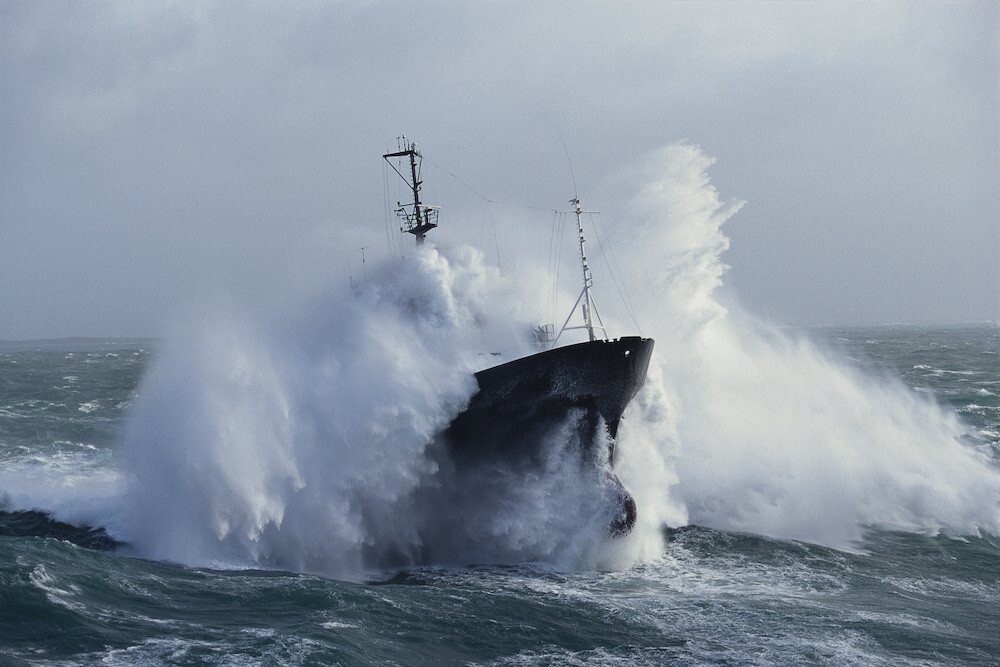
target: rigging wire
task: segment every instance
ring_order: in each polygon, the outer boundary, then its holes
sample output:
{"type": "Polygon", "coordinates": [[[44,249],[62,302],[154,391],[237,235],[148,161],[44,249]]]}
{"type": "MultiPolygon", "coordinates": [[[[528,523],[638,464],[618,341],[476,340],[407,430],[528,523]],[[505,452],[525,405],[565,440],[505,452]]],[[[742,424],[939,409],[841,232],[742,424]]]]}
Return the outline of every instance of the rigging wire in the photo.
{"type": "Polygon", "coordinates": [[[485,235],[488,222],[492,232],[496,254],[497,269],[501,271],[501,257],[497,232],[497,226],[490,209],[491,202],[484,201],[483,220],[481,225],[479,242],[478,247],[485,248],[485,235]]]}
{"type": "Polygon", "coordinates": [[[498,271],[502,271],[501,266],[500,260],[501,256],[498,237],[497,232],[497,226],[495,220],[490,213],[490,224],[492,229],[494,240],[496,252],[497,260],[497,265],[498,271]]]}
{"type": "MultiPolygon", "coordinates": [[[[554,214],[550,236],[549,261],[548,272],[551,291],[548,301],[550,319],[554,320],[559,287],[559,272],[563,244],[559,242],[564,236],[569,213],[552,208],[535,206],[495,200],[485,195],[452,172],[425,157],[421,159],[450,177],[486,203],[480,235],[480,248],[483,244],[487,222],[491,224],[497,256],[497,265],[499,270],[501,264],[499,244],[495,221],[491,214],[490,205],[499,205],[530,210],[550,211],[554,214]]],[[[590,213],[599,247],[615,288],[635,326],[641,331],[621,270],[608,239],[599,214],[590,213]]],[[[575,177],[567,146],[561,134],[556,127],[566,156],[576,198],[578,193],[575,177]]],[[[391,254],[396,254],[393,241],[392,227],[386,207],[386,230],[391,254]]],[[[388,171],[383,167],[386,194],[388,195],[388,171]]]]}
{"type": "Polygon", "coordinates": [[[395,235],[393,232],[393,225],[390,217],[389,208],[389,183],[387,162],[383,159],[383,180],[384,192],[383,199],[384,225],[386,234],[387,250],[389,256],[392,257],[398,256],[395,245],[395,235]]]}
{"type": "Polygon", "coordinates": [[[550,267],[550,281],[551,295],[550,302],[552,306],[551,318],[554,323],[557,309],[557,303],[559,292],[559,285],[561,261],[561,255],[565,244],[559,242],[565,238],[565,231],[569,215],[569,213],[564,211],[555,211],[553,222],[553,239],[552,246],[555,249],[549,253],[553,260],[550,267]]]}
{"type": "Polygon", "coordinates": [[[554,322],[555,316],[555,290],[553,286],[555,268],[554,267],[554,262],[556,231],[558,219],[558,213],[554,213],[551,225],[547,272],[547,284],[549,287],[547,298],[547,319],[554,322]]]}
{"type": "Polygon", "coordinates": [[[556,130],[561,142],[569,166],[575,198],[579,199],[579,195],[575,179],[575,175],[566,144],[559,128],[556,125],[556,130]]]}
{"type": "Polygon", "coordinates": [[[422,159],[432,166],[451,177],[474,194],[490,204],[494,204],[532,210],[554,211],[555,209],[495,200],[488,197],[477,190],[453,173],[430,160],[425,157],[422,159]]]}
{"type": "Polygon", "coordinates": [[[632,321],[641,335],[642,331],[637,319],[624,278],[615,256],[602,220],[599,213],[591,213],[591,218],[594,222],[595,236],[616,289],[632,321]],[[608,259],[609,253],[611,257],[611,263],[608,259]],[[612,270],[612,261],[615,266],[612,270]],[[605,241],[601,240],[603,234],[605,241]]]}
{"type": "Polygon", "coordinates": [[[482,248],[484,243],[487,221],[487,215],[489,204],[489,202],[484,202],[483,205],[482,221],[481,221],[479,238],[478,243],[478,247],[482,248]]]}

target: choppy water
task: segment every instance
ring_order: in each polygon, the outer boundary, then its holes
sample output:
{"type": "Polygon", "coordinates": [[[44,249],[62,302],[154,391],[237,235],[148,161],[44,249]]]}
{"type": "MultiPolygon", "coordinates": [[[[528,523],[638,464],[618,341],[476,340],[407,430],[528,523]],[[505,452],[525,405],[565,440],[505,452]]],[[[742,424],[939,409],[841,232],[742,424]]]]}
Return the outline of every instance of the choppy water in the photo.
{"type": "Polygon", "coordinates": [[[193,308],[162,341],[67,341],[0,344],[0,664],[455,664],[996,664],[1000,659],[1000,332],[999,323],[933,328],[893,326],[818,329],[808,333],[778,329],[717,301],[728,240],[719,229],[740,205],[723,203],[705,174],[712,161],[692,146],[670,146],[642,158],[628,175],[639,187],[619,234],[639,286],[631,302],[656,344],[647,382],[624,414],[616,446],[616,473],[638,502],[638,522],[629,537],[611,540],[597,524],[593,475],[560,454],[573,444],[558,428],[537,444],[540,466],[472,488],[454,488],[445,459],[435,454],[435,437],[467,403],[484,353],[514,344],[545,316],[533,270],[503,277],[467,247],[424,248],[369,269],[357,289],[331,287],[317,295],[291,295],[287,312],[247,314],[219,302],[193,308]]]}
{"type": "MultiPolygon", "coordinates": [[[[662,552],[646,561],[616,571],[572,570],[540,562],[517,565],[419,566],[352,583],[315,575],[259,570],[210,570],[135,558],[125,547],[110,551],[77,546],[86,537],[22,511],[36,508],[81,524],[105,526],[115,535],[116,449],[143,370],[149,365],[153,343],[91,342],[5,345],[0,356],[0,478],[7,512],[0,539],[0,652],[10,662],[139,664],[213,662],[232,664],[275,664],[391,662],[413,664],[472,662],[509,664],[806,663],[869,664],[990,664],[1000,658],[1000,539],[990,534],[950,536],[870,529],[860,544],[848,550],[695,526],[666,530],[662,552]]],[[[943,328],[887,327],[825,329],[816,333],[858,360],[902,378],[909,387],[942,403],[970,426],[969,444],[1000,460],[1000,371],[996,325],[943,328]]]]}

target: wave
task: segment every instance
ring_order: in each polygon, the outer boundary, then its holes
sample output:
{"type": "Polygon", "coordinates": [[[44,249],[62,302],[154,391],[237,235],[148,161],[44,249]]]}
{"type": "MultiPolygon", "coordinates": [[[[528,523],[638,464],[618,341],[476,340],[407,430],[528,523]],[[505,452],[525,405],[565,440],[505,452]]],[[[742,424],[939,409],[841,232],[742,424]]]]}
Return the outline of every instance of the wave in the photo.
{"type": "Polygon", "coordinates": [[[422,562],[428,552],[453,561],[468,557],[561,558],[559,546],[573,542],[580,524],[552,531],[569,513],[553,504],[559,494],[579,499],[586,486],[556,472],[558,456],[547,474],[536,474],[531,484],[513,478],[496,493],[496,480],[483,480],[468,493],[452,495],[445,480],[453,477],[434,439],[466,405],[476,386],[472,373],[482,362],[482,352],[520,342],[526,354],[531,323],[519,319],[520,304],[506,296],[510,286],[471,249],[455,247],[446,254],[427,247],[400,261],[384,264],[358,291],[336,290],[294,322],[274,323],[208,305],[185,320],[182,334],[172,336],[141,388],[125,441],[125,462],[130,479],[126,539],[144,557],[219,567],[260,566],[351,574],[371,568],[422,562]]]}
{"type": "Polygon", "coordinates": [[[23,510],[7,511],[0,509],[0,536],[15,537],[36,537],[49,538],[67,541],[88,548],[106,551],[115,549],[123,545],[111,537],[103,527],[84,526],[63,522],[44,512],[32,510],[23,510]]]}
{"type": "Polygon", "coordinates": [[[729,243],[720,228],[743,204],[722,202],[706,174],[713,161],[694,146],[674,145],[649,154],[623,174],[637,191],[624,228],[631,265],[642,268],[637,309],[658,345],[647,383],[624,416],[617,447],[618,473],[640,506],[637,528],[627,539],[610,540],[591,524],[593,480],[560,458],[571,437],[554,433],[538,471],[449,490],[455,479],[435,437],[464,407],[475,388],[472,372],[483,365],[482,352],[516,344],[528,353],[527,334],[545,308],[537,287],[498,275],[470,248],[424,249],[383,265],[357,290],[335,289],[290,320],[276,320],[207,303],[180,320],[141,386],[124,441],[124,468],[129,481],[122,538],[145,557],[205,566],[262,566],[357,575],[369,569],[419,562],[553,562],[565,567],[616,567],[662,554],[663,526],[698,525],[842,547],[855,545],[871,527],[963,534],[1000,533],[1000,471],[970,443],[969,428],[955,415],[891,379],[873,375],[838,359],[805,338],[769,325],[731,305],[724,307],[716,294],[727,268],[721,258],[729,243]]]}
{"type": "MultiPolygon", "coordinates": [[[[641,280],[657,288],[648,292],[639,310],[653,319],[663,386],[652,389],[665,395],[657,412],[670,436],[670,447],[644,447],[633,464],[634,484],[648,487],[651,502],[663,486],[656,478],[644,479],[645,459],[659,452],[662,466],[673,468],[672,493],[693,524],[849,548],[872,527],[937,533],[976,534],[982,529],[997,535],[1000,528],[1000,474],[994,462],[974,446],[975,433],[954,414],[896,381],[851,365],[802,336],[772,326],[733,306],[723,307],[715,293],[727,268],[720,259],[729,242],[720,229],[742,203],[723,204],[706,174],[713,161],[693,146],[672,146],[649,155],[630,171],[630,179],[647,183],[633,202],[632,256],[636,265],[648,267],[641,280]]],[[[642,440],[648,423],[632,424],[620,447],[627,452],[630,436],[642,440]]]]}

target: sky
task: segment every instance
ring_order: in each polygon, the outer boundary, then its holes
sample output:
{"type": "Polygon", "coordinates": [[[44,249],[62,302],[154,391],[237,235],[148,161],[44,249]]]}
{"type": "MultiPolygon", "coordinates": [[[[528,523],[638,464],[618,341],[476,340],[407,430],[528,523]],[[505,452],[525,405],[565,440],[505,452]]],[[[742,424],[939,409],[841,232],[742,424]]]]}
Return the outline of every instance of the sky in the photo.
{"type": "Polygon", "coordinates": [[[347,281],[362,271],[359,247],[373,259],[388,251],[386,173],[380,156],[405,132],[433,163],[442,220],[497,224],[538,214],[544,226],[576,191],[612,226],[632,193],[614,177],[641,156],[671,143],[694,144],[715,161],[708,174],[724,202],[747,202],[723,229],[731,239],[725,289],[751,313],[781,324],[938,323],[1000,319],[1000,4],[993,2],[281,2],[167,1],[76,2],[0,0],[0,339],[162,335],[173,311],[209,292],[269,303],[321,280],[347,281]],[[486,205],[480,196],[520,207],[486,205]]]}

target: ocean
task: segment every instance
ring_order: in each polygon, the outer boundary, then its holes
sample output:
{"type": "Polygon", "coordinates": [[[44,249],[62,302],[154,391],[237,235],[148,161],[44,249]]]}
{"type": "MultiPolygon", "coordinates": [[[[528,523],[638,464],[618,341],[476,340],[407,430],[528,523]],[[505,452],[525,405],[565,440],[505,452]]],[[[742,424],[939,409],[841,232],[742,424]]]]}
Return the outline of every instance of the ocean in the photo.
{"type": "MultiPolygon", "coordinates": [[[[156,341],[83,340],[4,343],[0,351],[0,479],[4,511],[0,524],[0,662],[7,664],[813,664],[995,664],[1000,655],[1000,536],[983,531],[865,528],[859,540],[837,547],[691,523],[663,528],[661,549],[621,568],[568,567],[559,561],[434,563],[376,571],[350,578],[245,565],[220,569],[147,558],[125,543],[118,520],[123,469],[119,449],[143,379],[162,344],[156,341]]],[[[1000,329],[994,324],[945,327],[881,326],[817,329],[810,336],[871,376],[898,378],[915,399],[939,406],[963,428],[964,446],[979,452],[995,467],[1000,465],[1000,329]]],[[[776,469],[755,481],[763,485],[788,473],[776,469]]],[[[914,483],[912,502],[919,503],[920,482],[914,483]]]]}
{"type": "Polygon", "coordinates": [[[548,313],[572,310],[579,269],[570,265],[558,288],[547,292],[529,251],[554,234],[536,224],[522,230],[544,235],[519,253],[520,270],[502,273],[465,245],[425,246],[367,263],[365,276],[349,288],[333,275],[273,306],[206,297],[172,316],[159,339],[0,342],[0,664],[499,664],[712,664],[960,665],[1000,663],[1000,322],[949,326],[779,327],[747,314],[721,288],[729,242],[720,228],[741,204],[722,202],[706,175],[712,160],[690,145],[652,152],[634,178],[645,179],[621,224],[595,233],[593,248],[613,240],[629,271],[596,277],[605,324],[618,335],[640,333],[656,340],[645,384],[623,414],[615,445],[615,473],[638,504],[636,525],[626,537],[609,537],[594,465],[579,465],[570,424],[529,443],[535,465],[458,484],[437,438],[475,392],[474,370],[533,351],[530,332],[548,313]],[[628,314],[602,299],[616,290],[626,297],[628,314]]]}

